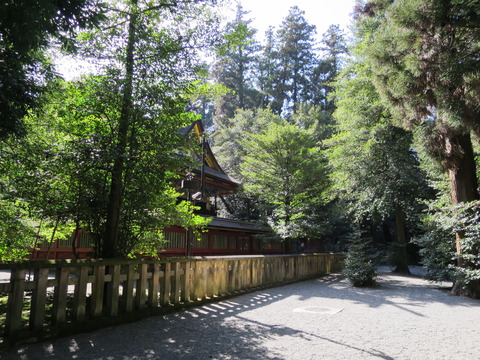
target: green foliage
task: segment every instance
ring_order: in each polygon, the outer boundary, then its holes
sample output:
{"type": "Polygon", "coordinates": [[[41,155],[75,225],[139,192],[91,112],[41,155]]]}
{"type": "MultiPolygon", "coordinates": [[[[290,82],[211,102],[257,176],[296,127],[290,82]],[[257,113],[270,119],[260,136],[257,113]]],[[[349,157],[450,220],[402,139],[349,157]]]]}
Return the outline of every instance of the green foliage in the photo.
{"type": "Polygon", "coordinates": [[[276,82],[274,88],[274,92],[275,102],[272,103],[272,110],[279,115],[283,112],[287,115],[296,113],[298,108],[299,104],[310,99],[311,95],[311,82],[313,73],[313,69],[316,63],[316,57],[314,49],[316,26],[308,24],[304,16],[306,14],[296,6],[292,6],[287,16],[283,21],[277,33],[278,43],[278,48],[277,52],[278,62],[277,70],[275,74],[276,82]]]}
{"type": "Polygon", "coordinates": [[[223,32],[223,36],[222,40],[218,46],[215,62],[212,69],[213,80],[232,90],[216,100],[216,112],[215,114],[217,118],[230,118],[234,117],[236,109],[251,109],[260,103],[260,96],[259,92],[255,90],[253,82],[254,76],[254,67],[257,60],[257,54],[260,48],[258,43],[255,38],[257,30],[251,27],[251,20],[244,18],[248,13],[243,10],[242,6],[238,3],[237,11],[235,19],[227,24],[223,32]]]}
{"type": "Polygon", "coordinates": [[[423,206],[421,200],[427,198],[430,194],[424,173],[420,169],[418,156],[412,148],[412,134],[394,125],[389,110],[382,101],[371,80],[372,75],[369,69],[360,61],[352,62],[342,74],[336,84],[336,109],[334,116],[337,123],[336,133],[324,143],[328,146],[327,154],[331,168],[332,188],[338,197],[345,214],[353,219],[357,223],[375,226],[394,219],[396,243],[391,245],[388,258],[397,271],[408,273],[406,246],[408,241],[406,229],[414,230],[423,206]]]}
{"type": "Polygon", "coordinates": [[[479,255],[480,243],[480,228],[479,224],[480,214],[478,201],[455,206],[438,204],[435,208],[432,206],[430,215],[424,219],[425,235],[413,240],[422,248],[420,252],[423,264],[427,271],[427,278],[436,281],[455,280],[458,286],[465,288],[468,293],[471,284],[480,281],[480,259],[479,255]],[[456,253],[455,240],[455,235],[460,236],[460,248],[456,253]]]}
{"type": "Polygon", "coordinates": [[[235,177],[241,180],[241,176],[240,166],[247,149],[245,149],[243,141],[248,134],[262,133],[268,126],[284,122],[279,116],[274,114],[269,109],[261,110],[245,110],[237,109],[234,119],[226,119],[221,123],[217,117],[216,126],[216,130],[213,136],[213,150],[222,166],[225,171],[235,177]]]}
{"type": "Polygon", "coordinates": [[[327,213],[323,207],[325,203],[326,175],[325,161],[318,145],[319,131],[323,124],[319,121],[320,113],[316,107],[302,107],[294,117],[295,124],[289,123],[268,109],[237,111],[234,118],[218,124],[213,138],[214,142],[213,150],[222,166],[228,173],[245,183],[246,190],[234,196],[230,196],[222,201],[229,214],[222,215],[245,220],[268,220],[278,231],[278,235],[284,238],[292,235],[317,237],[331,227],[331,222],[326,217],[327,213]],[[282,154],[273,159],[274,152],[283,146],[282,154]],[[287,195],[281,195],[282,191],[287,195]]]}
{"type": "Polygon", "coordinates": [[[480,36],[477,29],[469,25],[476,24],[480,9],[467,1],[448,1],[439,3],[422,0],[406,0],[392,3],[383,10],[388,21],[379,22],[379,27],[373,35],[374,41],[370,46],[371,53],[377,67],[377,77],[384,82],[383,91],[390,93],[391,100],[402,98],[410,104],[403,109],[413,112],[420,116],[434,115],[430,106],[434,106],[436,112],[454,122],[464,117],[470,106],[476,106],[470,101],[475,101],[471,91],[478,87],[478,55],[480,50],[478,43],[480,36]],[[395,55],[395,64],[387,59],[395,55]],[[457,96],[451,96],[454,92],[457,96]]]}
{"type": "Polygon", "coordinates": [[[25,0],[3,1],[0,5],[0,60],[0,77],[1,81],[0,92],[0,138],[4,138],[10,135],[20,135],[24,133],[23,118],[30,110],[36,108],[40,103],[40,96],[46,89],[46,84],[53,75],[52,67],[45,55],[45,51],[52,38],[59,40],[65,49],[72,50],[74,46],[75,33],[79,29],[95,26],[102,18],[102,2],[97,0],[69,0],[65,1],[41,0],[37,1],[25,0]]]}
{"type": "Polygon", "coordinates": [[[196,89],[192,84],[204,75],[203,66],[197,61],[199,48],[209,46],[216,37],[215,19],[208,7],[210,2],[190,1],[165,4],[160,1],[150,3],[128,2],[112,2],[107,31],[97,31],[84,37],[83,52],[88,57],[109,59],[101,70],[103,74],[102,87],[111,89],[109,100],[111,128],[107,128],[111,138],[108,148],[110,162],[105,180],[107,197],[105,203],[106,218],[102,230],[102,257],[112,257],[129,253],[134,247],[131,242],[143,238],[151,240],[151,236],[137,236],[152,228],[157,228],[158,216],[152,216],[156,209],[172,208],[171,202],[174,197],[169,189],[171,180],[187,165],[174,154],[186,145],[180,135],[179,129],[195,120],[195,116],[184,112],[188,100],[196,89]]]}
{"type": "Polygon", "coordinates": [[[478,126],[474,120],[478,102],[480,70],[479,64],[480,46],[480,34],[476,26],[480,11],[479,7],[468,1],[445,1],[439,2],[424,0],[402,0],[390,2],[369,1],[363,4],[365,17],[357,24],[361,41],[359,56],[365,58],[372,72],[372,78],[382,98],[386,101],[393,116],[397,121],[407,127],[428,125],[427,136],[424,141],[429,144],[430,154],[439,160],[447,163],[447,168],[452,168],[459,159],[457,152],[444,148],[445,139],[452,138],[454,132],[464,134],[471,130],[478,133],[478,126]],[[374,13],[367,10],[375,8],[374,13]]]}
{"type": "Polygon", "coordinates": [[[244,179],[246,192],[263,202],[267,210],[269,222],[279,236],[283,239],[310,235],[319,230],[315,226],[316,209],[325,202],[325,193],[328,183],[326,172],[325,163],[321,149],[317,146],[311,133],[285,121],[278,124],[272,124],[261,133],[250,133],[243,145],[246,152],[241,168],[241,172],[244,179]]]}
{"type": "MultiPolygon", "coordinates": [[[[212,219],[194,215],[194,211],[199,209],[190,202],[184,201],[177,203],[171,202],[172,209],[158,209],[154,218],[158,221],[154,222],[149,222],[147,227],[139,227],[133,228],[128,238],[131,243],[132,250],[127,255],[132,258],[139,254],[144,256],[157,257],[159,249],[164,248],[166,243],[162,229],[173,224],[180,225],[187,230],[192,232],[195,239],[200,240],[201,234],[205,232],[205,228],[212,219]],[[151,226],[157,226],[153,229],[151,226]]],[[[179,194],[175,194],[174,200],[179,194]]]]}
{"type": "Polygon", "coordinates": [[[14,203],[7,201],[1,195],[0,200],[0,261],[17,261],[24,260],[29,253],[29,249],[34,247],[35,237],[33,226],[29,226],[25,221],[22,221],[26,216],[24,209],[21,203],[14,203]]]}
{"type": "Polygon", "coordinates": [[[255,82],[262,95],[261,103],[257,105],[263,109],[273,106],[275,100],[275,87],[276,79],[275,74],[277,70],[277,40],[274,33],[274,29],[271,25],[265,33],[265,43],[262,47],[262,51],[258,57],[256,69],[256,80],[255,82]]]}
{"type": "MultiPolygon", "coordinates": [[[[2,177],[3,189],[11,202],[21,200],[30,215],[23,214],[22,219],[36,224],[38,233],[48,240],[70,235],[73,229],[79,227],[87,230],[96,238],[98,252],[102,247],[101,241],[106,219],[105,213],[108,200],[108,176],[114,158],[115,134],[112,121],[118,114],[118,94],[114,83],[109,78],[95,77],[74,83],[60,84],[58,91],[51,93],[50,105],[28,119],[29,135],[20,140],[4,142],[0,159],[1,168],[5,171],[2,177]]],[[[131,133],[137,136],[130,144],[128,151],[122,214],[122,222],[119,227],[118,254],[153,253],[154,245],[161,243],[161,238],[155,236],[159,229],[175,224],[193,226],[197,220],[201,229],[203,218],[197,219],[192,210],[181,203],[177,204],[178,193],[173,189],[172,179],[191,162],[187,157],[177,157],[179,148],[187,149],[185,140],[178,131],[181,126],[192,121],[195,115],[183,113],[183,100],[177,103],[182,110],[175,115],[157,113],[157,117],[153,119],[144,116],[140,108],[131,133]]]]}
{"type": "Polygon", "coordinates": [[[457,254],[457,265],[455,268],[455,272],[458,285],[462,286],[470,295],[476,298],[480,298],[480,289],[477,287],[480,282],[480,202],[476,201],[471,203],[463,204],[457,209],[457,222],[455,232],[461,236],[460,243],[460,250],[457,254]]]}
{"type": "Polygon", "coordinates": [[[439,282],[444,281],[449,281],[453,280],[453,274],[451,267],[454,257],[454,246],[451,234],[445,235],[440,234],[436,229],[426,233],[422,236],[413,239],[412,242],[421,247],[420,253],[422,260],[422,266],[426,271],[425,278],[430,280],[439,282]]]}
{"type": "Polygon", "coordinates": [[[409,217],[413,217],[420,209],[418,199],[427,196],[427,188],[416,155],[411,149],[412,139],[411,134],[391,124],[390,114],[381,101],[370,79],[371,74],[361,63],[355,63],[345,71],[336,86],[337,109],[335,115],[337,130],[333,137],[327,141],[329,162],[333,170],[331,174],[334,189],[357,220],[371,219],[378,222],[390,217],[400,208],[409,217]]]}
{"type": "Polygon", "coordinates": [[[319,106],[308,103],[303,103],[298,106],[297,113],[293,115],[289,121],[296,124],[299,128],[312,131],[314,137],[319,144],[330,138],[335,131],[335,120],[330,111],[324,110],[319,106]]]}
{"type": "MultiPolygon", "coordinates": [[[[279,116],[272,113],[269,109],[245,110],[238,109],[232,119],[216,117],[215,127],[216,129],[213,135],[213,144],[212,149],[223,169],[229,174],[238,180],[243,181],[243,176],[241,172],[241,167],[247,150],[244,146],[244,139],[252,133],[261,133],[271,124],[284,122],[279,116]]],[[[242,191],[236,194],[221,198],[222,202],[220,204],[222,217],[231,217],[241,220],[258,220],[259,216],[259,210],[256,206],[259,200],[242,191]]]]}
{"type": "Polygon", "coordinates": [[[12,224],[18,225],[7,231],[10,235],[6,239],[17,239],[9,244],[12,248],[19,247],[25,252],[27,247],[34,247],[36,240],[45,241],[53,241],[59,238],[66,238],[70,237],[75,226],[72,221],[77,210],[76,193],[72,182],[71,176],[76,170],[77,165],[72,158],[61,131],[55,127],[50,118],[36,117],[32,115],[23,121],[28,134],[20,139],[6,139],[0,145],[0,180],[4,213],[0,222],[0,226],[9,228],[12,224]]]}
{"type": "Polygon", "coordinates": [[[407,273],[410,272],[405,270],[408,269],[408,264],[410,259],[407,258],[407,254],[406,243],[392,242],[387,245],[387,249],[386,258],[387,262],[394,270],[400,272],[407,273]]]}
{"type": "Polygon", "coordinates": [[[375,285],[375,279],[377,275],[376,270],[376,265],[374,261],[374,256],[372,253],[371,244],[371,240],[361,237],[360,233],[356,232],[350,240],[347,254],[344,263],[344,273],[351,284],[355,287],[367,287],[375,285]]]}
{"type": "Polygon", "coordinates": [[[446,281],[454,279],[454,275],[453,268],[455,256],[455,235],[454,231],[456,215],[454,209],[450,204],[448,196],[448,192],[443,192],[436,200],[428,202],[427,206],[427,210],[423,217],[421,226],[422,230],[422,234],[413,238],[411,242],[419,246],[422,266],[426,271],[425,277],[430,280],[435,281],[446,281]]]}
{"type": "MultiPolygon", "coordinates": [[[[179,130],[197,119],[195,114],[185,112],[189,98],[198,95],[198,81],[204,77],[205,69],[197,52],[207,50],[217,38],[212,29],[217,29],[215,16],[208,7],[216,1],[189,1],[167,4],[162,1],[110,1],[108,6],[96,8],[97,2],[67,1],[61,9],[49,1],[43,0],[27,6],[22,1],[2,6],[8,10],[0,14],[0,30],[4,30],[8,11],[21,8],[25,19],[38,16],[37,27],[25,26],[19,39],[27,41],[23,45],[12,40],[12,47],[23,46],[24,54],[17,48],[19,68],[36,65],[37,58],[27,58],[37,49],[47,45],[46,35],[59,37],[65,46],[70,46],[73,32],[97,23],[99,10],[105,12],[101,26],[79,35],[79,52],[97,64],[93,75],[71,83],[58,83],[51,87],[40,107],[23,119],[29,135],[20,140],[9,139],[0,146],[0,182],[5,211],[0,222],[2,235],[12,232],[3,242],[15,239],[15,244],[21,247],[23,239],[34,239],[33,231],[47,241],[70,235],[73,229],[81,228],[90,232],[96,241],[97,255],[103,252],[117,257],[136,253],[153,254],[162,240],[160,230],[173,224],[200,231],[209,220],[194,215],[190,205],[177,202],[178,195],[172,182],[183,170],[196,165],[188,156],[178,156],[179,152],[188,154],[196,147],[180,134],[179,130]],[[22,205],[23,213],[13,211],[18,204],[22,205]],[[27,224],[28,235],[21,229],[20,224],[27,224]],[[111,234],[113,241],[106,244],[111,234]],[[17,215],[18,224],[13,221],[17,215]]],[[[22,79],[12,76],[12,81],[20,83],[22,95],[36,97],[39,93],[21,84],[22,79]]],[[[20,116],[33,107],[27,100],[10,97],[11,101],[24,107],[20,116]]],[[[6,34],[2,32],[1,41],[7,41],[14,32],[6,34]]],[[[37,72],[35,80],[44,81],[37,72]]],[[[12,49],[0,46],[0,51],[12,49]]]]}
{"type": "Polygon", "coordinates": [[[344,64],[345,58],[348,51],[344,32],[340,29],[338,25],[331,25],[323,35],[320,45],[323,55],[319,60],[313,71],[310,94],[312,103],[321,106],[322,110],[328,112],[331,116],[335,108],[335,98],[332,96],[334,84],[344,64]]]}
{"type": "MultiPolygon", "coordinates": [[[[476,25],[480,14],[478,4],[467,1],[440,1],[416,0],[380,1],[374,0],[359,4],[357,15],[358,55],[371,71],[371,76],[377,90],[394,118],[406,128],[416,128],[416,135],[425,145],[422,150],[430,159],[438,162],[449,175],[451,202],[460,207],[453,212],[441,209],[440,214],[450,212],[456,221],[455,226],[447,228],[452,239],[454,232],[457,239],[456,249],[459,256],[457,270],[457,285],[464,283],[470,292],[476,296],[480,294],[475,230],[472,224],[475,219],[471,211],[464,212],[464,203],[478,201],[479,197],[474,154],[470,133],[479,134],[478,124],[475,120],[478,116],[480,66],[480,33],[476,25]]],[[[434,268],[441,268],[443,263],[449,260],[449,242],[443,238],[447,223],[435,219],[429,234],[418,240],[424,246],[427,262],[434,268]]],[[[445,275],[440,270],[431,276],[441,278],[445,275]]]]}

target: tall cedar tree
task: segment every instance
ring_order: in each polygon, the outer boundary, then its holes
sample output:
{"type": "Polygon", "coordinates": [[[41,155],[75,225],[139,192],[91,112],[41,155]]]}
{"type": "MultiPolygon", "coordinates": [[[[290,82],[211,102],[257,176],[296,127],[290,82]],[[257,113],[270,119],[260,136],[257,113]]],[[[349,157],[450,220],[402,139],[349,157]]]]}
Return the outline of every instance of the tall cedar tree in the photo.
{"type": "Polygon", "coordinates": [[[258,56],[257,75],[256,83],[262,95],[260,107],[264,109],[271,105],[274,100],[274,94],[275,78],[278,61],[276,39],[274,29],[271,25],[265,33],[265,44],[260,55],[258,56]]]}
{"type": "Polygon", "coordinates": [[[30,109],[34,108],[39,104],[40,96],[44,91],[47,80],[53,75],[53,70],[44,53],[52,36],[60,41],[65,49],[73,50],[75,33],[79,29],[86,28],[96,25],[102,18],[100,0],[9,0],[0,3],[0,138],[4,138],[10,135],[20,135],[24,133],[23,119],[30,109]]]}
{"type": "MultiPolygon", "coordinates": [[[[375,0],[366,2],[358,11],[360,29],[364,44],[363,50],[374,70],[374,80],[381,94],[389,103],[393,114],[407,127],[420,126],[429,128],[428,136],[425,140],[429,145],[431,155],[441,162],[449,175],[451,199],[454,205],[479,199],[475,160],[470,135],[472,131],[478,136],[480,132],[478,119],[480,112],[478,105],[480,98],[480,29],[478,25],[480,17],[480,9],[475,1],[437,1],[419,0],[381,1],[375,0]]],[[[462,232],[457,232],[457,252],[461,252],[462,232]]]]}
{"type": "Polygon", "coordinates": [[[345,55],[347,54],[347,45],[344,33],[338,25],[331,25],[323,35],[320,45],[322,56],[315,68],[312,77],[312,92],[311,99],[312,103],[324,110],[332,114],[335,108],[334,100],[331,96],[333,89],[333,85],[342,67],[345,55]]]}
{"type": "Polygon", "coordinates": [[[314,49],[316,30],[316,26],[308,24],[304,16],[305,12],[301,10],[296,6],[293,6],[277,31],[278,57],[278,68],[275,76],[276,80],[274,93],[275,101],[272,105],[272,109],[275,113],[280,114],[284,111],[288,114],[291,113],[295,114],[300,103],[309,99],[311,88],[311,80],[314,67],[316,60],[314,49]]]}
{"type": "Polygon", "coordinates": [[[256,30],[250,26],[252,20],[244,19],[248,12],[244,11],[239,3],[235,19],[227,24],[223,37],[223,41],[218,50],[212,73],[214,80],[227,88],[231,91],[217,100],[216,113],[217,121],[221,121],[225,118],[233,118],[236,109],[243,109],[254,108],[260,104],[260,94],[253,88],[253,74],[258,52],[261,48],[255,38],[256,30]]]}

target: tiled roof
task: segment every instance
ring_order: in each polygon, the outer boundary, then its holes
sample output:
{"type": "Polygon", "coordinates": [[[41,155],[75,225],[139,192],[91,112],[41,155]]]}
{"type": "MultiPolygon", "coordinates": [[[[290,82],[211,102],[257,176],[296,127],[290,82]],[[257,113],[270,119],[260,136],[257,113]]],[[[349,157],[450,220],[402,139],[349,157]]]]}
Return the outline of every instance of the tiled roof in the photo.
{"type": "Polygon", "coordinates": [[[248,232],[265,233],[271,230],[269,227],[249,222],[234,220],[222,218],[214,217],[207,227],[211,228],[215,228],[219,229],[243,231],[248,232]]]}

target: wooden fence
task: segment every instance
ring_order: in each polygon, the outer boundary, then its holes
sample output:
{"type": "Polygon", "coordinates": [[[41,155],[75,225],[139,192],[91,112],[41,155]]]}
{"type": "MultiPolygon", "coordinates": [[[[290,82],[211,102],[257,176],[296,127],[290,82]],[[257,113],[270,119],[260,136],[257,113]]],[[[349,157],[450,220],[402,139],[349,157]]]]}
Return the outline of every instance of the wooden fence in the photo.
{"type": "Polygon", "coordinates": [[[26,338],[41,338],[74,328],[78,329],[87,324],[110,324],[112,319],[120,322],[133,314],[142,315],[154,313],[168,309],[200,303],[254,289],[301,280],[341,270],[343,256],[339,254],[313,254],[289,256],[262,256],[177,259],[167,261],[143,260],[122,261],[106,260],[88,260],[0,264],[0,270],[3,274],[10,272],[10,280],[0,284],[0,325],[4,331],[0,341],[4,347],[26,338]]]}

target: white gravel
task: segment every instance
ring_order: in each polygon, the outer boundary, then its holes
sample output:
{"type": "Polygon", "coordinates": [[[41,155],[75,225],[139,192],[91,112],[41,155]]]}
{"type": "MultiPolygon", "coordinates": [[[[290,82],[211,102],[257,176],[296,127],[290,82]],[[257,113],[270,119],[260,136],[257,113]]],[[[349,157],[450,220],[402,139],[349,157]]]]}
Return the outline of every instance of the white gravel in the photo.
{"type": "Polygon", "coordinates": [[[19,347],[0,355],[0,359],[91,359],[114,360],[153,359],[260,359],[311,360],[324,359],[469,360],[480,359],[480,301],[467,298],[450,296],[447,290],[451,284],[433,284],[418,277],[398,275],[384,271],[379,278],[377,288],[367,289],[352,288],[341,276],[336,275],[256,292],[181,312],[150,318],[134,323],[58,339],[53,341],[19,347]]]}

